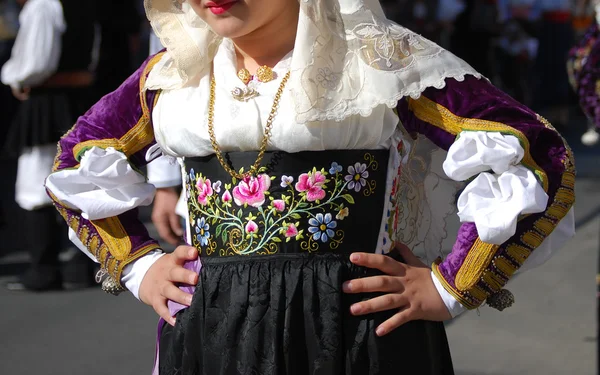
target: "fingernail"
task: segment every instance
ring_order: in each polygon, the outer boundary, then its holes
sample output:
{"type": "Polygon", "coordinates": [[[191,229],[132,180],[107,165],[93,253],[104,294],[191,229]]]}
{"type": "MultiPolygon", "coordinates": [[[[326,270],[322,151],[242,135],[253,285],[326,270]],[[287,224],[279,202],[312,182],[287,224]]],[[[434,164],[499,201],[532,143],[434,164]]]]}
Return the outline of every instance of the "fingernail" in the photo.
{"type": "Polygon", "coordinates": [[[196,275],[193,275],[189,277],[189,283],[193,285],[196,284],[196,275]]]}
{"type": "Polygon", "coordinates": [[[355,304],[351,306],[351,312],[354,314],[358,314],[362,311],[362,307],[358,304],[355,304]]]}
{"type": "Polygon", "coordinates": [[[186,303],[189,307],[190,306],[192,302],[192,298],[194,298],[190,295],[191,296],[186,297],[186,303]]]}
{"type": "Polygon", "coordinates": [[[194,257],[195,254],[197,250],[195,249],[191,249],[188,254],[189,254],[190,257],[194,257]]]}
{"type": "Polygon", "coordinates": [[[169,321],[169,323],[173,326],[175,326],[176,322],[176,320],[173,316],[169,321]]]}
{"type": "Polygon", "coordinates": [[[343,291],[346,292],[350,292],[352,289],[352,285],[350,281],[346,282],[344,282],[343,285],[343,291]]]}
{"type": "Polygon", "coordinates": [[[350,260],[354,262],[358,261],[360,258],[361,257],[357,254],[353,254],[350,256],[350,260]]]}
{"type": "Polygon", "coordinates": [[[385,333],[385,329],[382,327],[378,327],[376,331],[377,336],[383,336],[385,333]]]}

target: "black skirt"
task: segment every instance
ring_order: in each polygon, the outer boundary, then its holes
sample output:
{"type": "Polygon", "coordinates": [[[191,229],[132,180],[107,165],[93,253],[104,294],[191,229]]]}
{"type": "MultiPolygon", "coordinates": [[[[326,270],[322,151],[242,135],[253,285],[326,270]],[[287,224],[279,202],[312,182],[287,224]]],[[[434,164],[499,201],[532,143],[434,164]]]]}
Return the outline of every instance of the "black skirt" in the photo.
{"type": "Polygon", "coordinates": [[[178,314],[176,327],[165,325],[160,338],[160,374],[211,375],[393,375],[453,375],[453,367],[443,323],[424,321],[412,321],[382,337],[375,336],[376,327],[396,313],[391,311],[360,317],[352,316],[349,311],[352,304],[373,296],[344,294],[341,289],[343,281],[366,276],[371,272],[350,263],[345,256],[305,255],[292,256],[287,254],[241,261],[226,258],[205,260],[192,306],[178,314]]]}
{"type": "MultiPolygon", "coordinates": [[[[350,314],[350,305],[376,295],[342,293],[342,284],[348,280],[376,275],[379,271],[357,266],[349,262],[349,255],[358,249],[376,249],[386,200],[384,188],[387,175],[388,151],[328,151],[292,154],[270,153],[265,156],[266,174],[270,176],[269,193],[264,203],[234,204],[224,190],[239,184],[224,172],[215,157],[187,159],[189,203],[194,243],[201,253],[202,267],[191,307],[178,313],[176,327],[165,325],[160,336],[159,374],[214,375],[449,375],[454,373],[443,322],[415,321],[406,324],[383,337],[376,337],[376,328],[398,311],[389,311],[358,317],[350,314]],[[299,193],[306,188],[302,185],[286,185],[285,180],[295,175],[295,181],[319,181],[318,173],[324,173],[329,182],[324,182],[319,202],[299,193]],[[286,217],[295,221],[294,234],[299,234],[304,227],[305,239],[285,238],[287,231],[269,231],[278,222],[286,223],[286,217]],[[272,235],[281,239],[254,252],[240,251],[242,245],[272,235]],[[256,227],[246,227],[247,235],[240,237],[233,227],[236,222],[245,223],[252,219],[256,227]],[[364,190],[350,181],[360,181],[361,176],[365,178],[364,190]],[[350,207],[345,218],[334,211],[350,207]],[[341,201],[349,205],[336,206],[341,201]]],[[[255,160],[256,153],[234,153],[226,156],[235,168],[255,160]]],[[[248,180],[248,192],[259,185],[248,180]]],[[[241,200],[240,191],[233,189],[234,196],[241,200]]],[[[312,185],[317,194],[319,185],[312,185]]],[[[400,259],[393,251],[390,256],[400,259]]]]}
{"type": "Polygon", "coordinates": [[[42,88],[35,88],[31,91],[29,99],[21,102],[12,122],[6,138],[5,150],[12,156],[17,156],[24,148],[57,143],[60,139],[75,123],[78,117],[84,114],[94,103],[94,96],[91,88],[62,88],[58,89],[42,88]]]}

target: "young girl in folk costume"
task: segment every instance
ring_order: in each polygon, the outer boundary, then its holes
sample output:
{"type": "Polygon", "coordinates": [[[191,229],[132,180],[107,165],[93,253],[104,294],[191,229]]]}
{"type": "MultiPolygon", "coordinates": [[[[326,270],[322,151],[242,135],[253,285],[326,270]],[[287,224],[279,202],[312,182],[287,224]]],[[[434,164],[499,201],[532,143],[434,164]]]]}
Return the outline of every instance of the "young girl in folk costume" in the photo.
{"type": "Polygon", "coordinates": [[[167,323],[160,327],[157,373],[167,374],[453,374],[452,363],[442,322],[485,303],[501,310],[512,303],[512,295],[502,287],[519,268],[540,265],[573,234],[574,168],[569,147],[548,122],[501,92],[462,61],[441,48],[386,19],[377,0],[301,0],[189,1],[147,0],[147,14],[167,51],[151,58],[115,92],[98,102],[61,141],[54,172],[47,180],[47,188],[70,227],[72,238],[110,274],[103,287],[116,294],[126,288],[157,311],[167,323]],[[188,200],[188,245],[164,255],[138,219],[134,208],[151,202],[154,189],[138,171],[142,165],[163,153],[180,161],[188,200]],[[451,253],[443,261],[440,257],[447,220],[456,206],[462,223],[451,253]]]}

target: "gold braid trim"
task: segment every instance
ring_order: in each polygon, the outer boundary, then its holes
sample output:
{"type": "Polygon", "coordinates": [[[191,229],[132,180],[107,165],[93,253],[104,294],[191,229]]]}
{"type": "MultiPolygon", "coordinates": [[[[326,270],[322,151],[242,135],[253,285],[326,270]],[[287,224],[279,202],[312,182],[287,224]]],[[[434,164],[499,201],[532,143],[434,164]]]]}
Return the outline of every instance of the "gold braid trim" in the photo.
{"type": "MultiPolygon", "coordinates": [[[[553,231],[561,219],[565,217],[575,200],[574,194],[575,172],[573,154],[565,141],[566,156],[563,162],[565,170],[561,177],[561,184],[552,201],[542,216],[533,223],[533,228],[522,235],[513,243],[500,246],[484,243],[478,238],[469,251],[455,278],[455,287],[449,284],[439,270],[440,259],[432,265],[432,270],[447,291],[451,294],[465,307],[471,309],[477,308],[491,295],[499,292],[517,270],[521,267],[532,251],[540,245],[553,231]]],[[[547,193],[549,182],[546,174],[531,157],[529,142],[522,132],[503,124],[485,120],[463,118],[455,115],[446,108],[422,96],[419,100],[409,99],[409,108],[417,118],[457,136],[462,131],[494,131],[515,136],[519,139],[525,151],[522,163],[536,174],[547,193]]],[[[555,130],[546,120],[538,115],[538,121],[551,130],[555,130]]]]}

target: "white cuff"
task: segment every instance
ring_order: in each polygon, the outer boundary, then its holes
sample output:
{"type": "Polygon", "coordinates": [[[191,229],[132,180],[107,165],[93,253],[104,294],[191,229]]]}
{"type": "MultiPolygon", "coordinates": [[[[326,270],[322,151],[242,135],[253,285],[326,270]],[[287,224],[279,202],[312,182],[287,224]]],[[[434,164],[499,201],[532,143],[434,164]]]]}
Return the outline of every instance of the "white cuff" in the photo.
{"type": "Polygon", "coordinates": [[[450,147],[446,158],[443,164],[444,171],[449,178],[458,181],[464,181],[480,173],[492,170],[495,174],[501,174],[507,171],[510,167],[519,164],[524,155],[524,150],[515,136],[509,136],[496,132],[476,131],[478,132],[466,131],[461,133],[454,143],[450,147]]]}
{"type": "Polygon", "coordinates": [[[432,271],[431,276],[435,286],[439,294],[451,315],[453,319],[458,316],[468,310],[446,290],[438,279],[432,271]]]}
{"type": "Polygon", "coordinates": [[[501,175],[486,173],[481,173],[470,183],[466,187],[461,194],[457,202],[458,214],[461,222],[475,222],[478,234],[483,242],[499,245],[504,243],[516,233],[517,222],[520,215],[543,212],[547,208],[548,196],[539,183],[535,175],[528,169],[520,165],[511,167],[501,175]]]}
{"type": "Polygon", "coordinates": [[[80,210],[84,219],[95,220],[117,216],[136,207],[152,204],[155,189],[153,185],[146,183],[144,176],[133,169],[127,158],[123,153],[112,148],[103,149],[98,147],[93,147],[85,153],[81,160],[80,166],[76,169],[65,169],[51,174],[46,181],[46,186],[56,197],[60,202],[68,207],[80,210]]]}
{"type": "Polygon", "coordinates": [[[127,265],[122,272],[121,282],[139,301],[139,289],[145,275],[152,265],[161,257],[165,255],[161,250],[156,250],[150,252],[137,260],[127,265]]]}

